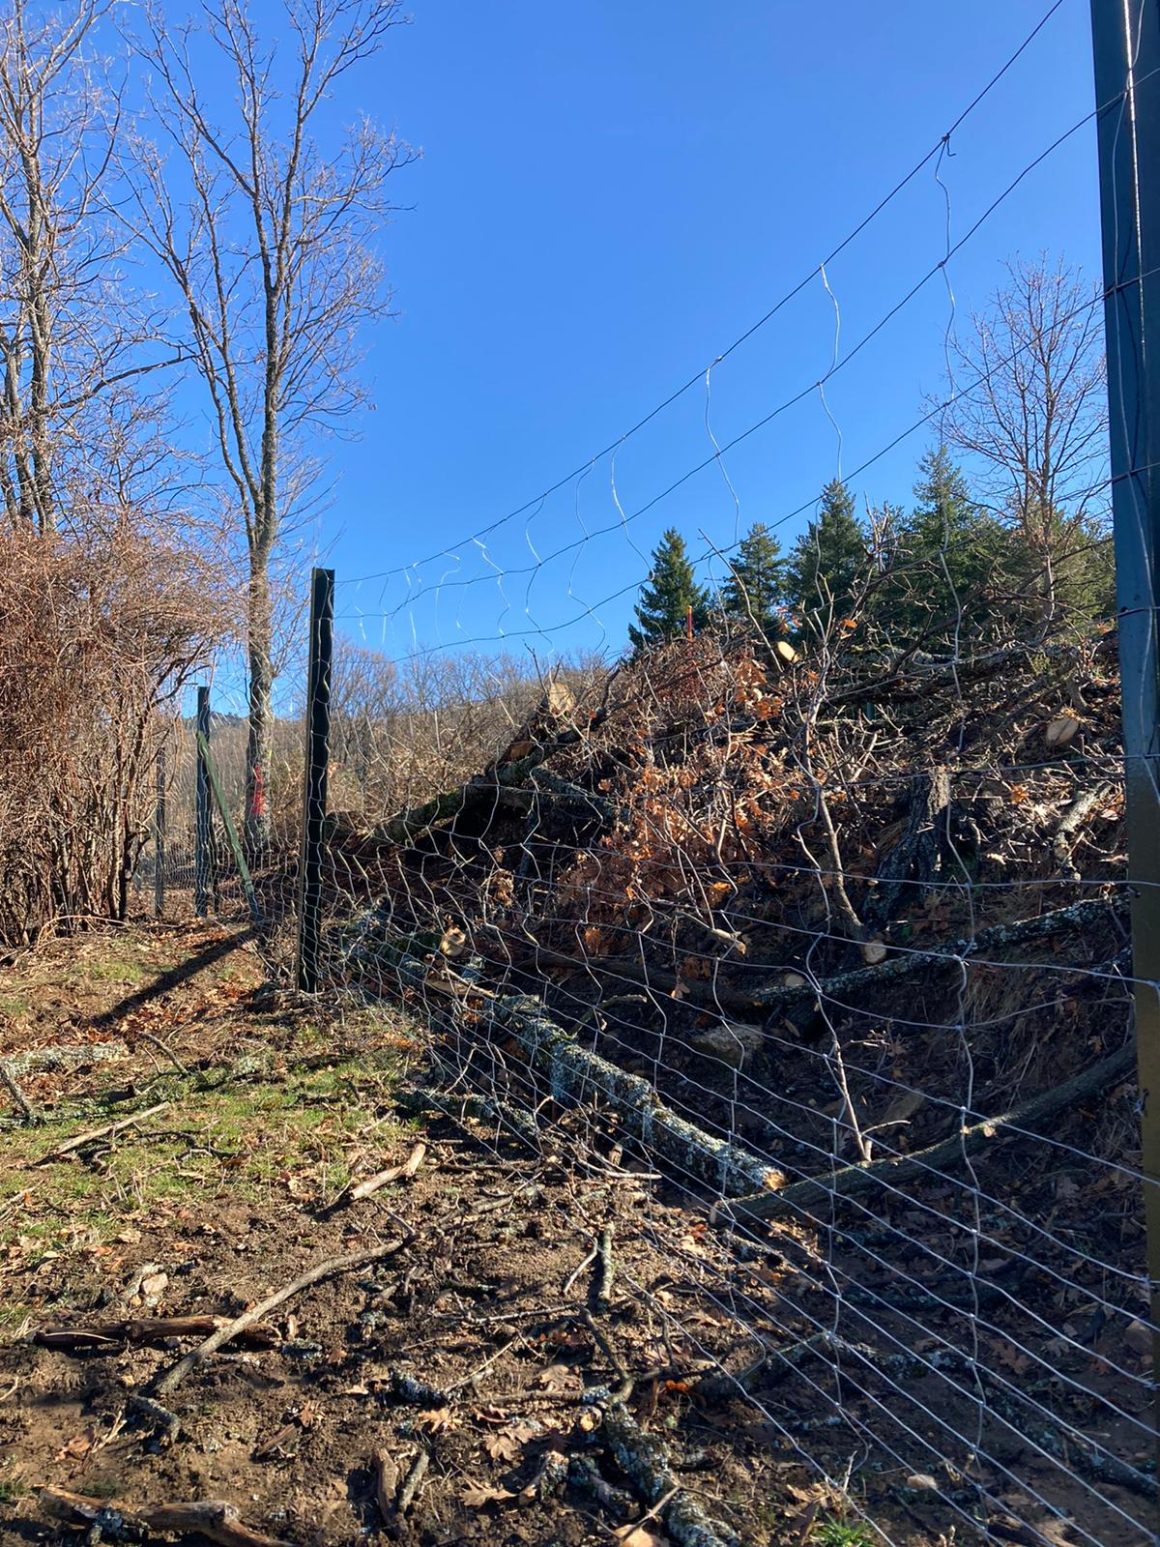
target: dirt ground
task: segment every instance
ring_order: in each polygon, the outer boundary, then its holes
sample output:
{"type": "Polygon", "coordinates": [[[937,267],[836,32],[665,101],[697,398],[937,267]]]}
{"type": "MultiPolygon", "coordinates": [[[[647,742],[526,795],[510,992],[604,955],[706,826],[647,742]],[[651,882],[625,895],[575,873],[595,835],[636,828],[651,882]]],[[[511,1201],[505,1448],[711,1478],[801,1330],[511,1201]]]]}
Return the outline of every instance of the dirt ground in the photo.
{"type": "MultiPolygon", "coordinates": [[[[323,1007],[270,989],[259,952],[243,930],[192,924],[121,929],[58,942],[0,973],[0,1052],[17,1085],[0,1126],[0,1533],[3,1543],[153,1539],[177,1518],[149,1513],[165,1505],[220,1499],[237,1511],[213,1539],[338,1547],[378,1536],[415,1544],[752,1544],[870,1547],[876,1521],[902,1547],[983,1539],[969,1527],[971,1487],[952,1467],[934,1476],[868,1453],[826,1419],[808,1380],[741,1390],[761,1336],[799,1352],[808,1341],[791,1316],[745,1331],[728,1300],[734,1290],[774,1305],[807,1241],[745,1256],[605,1136],[556,1120],[531,1144],[459,1091],[432,1108],[425,1033],[384,1007],[323,1007]],[[235,1317],[322,1263],[379,1253],[297,1292],[166,1390],[158,1383],[207,1333],[178,1336],[148,1318],[235,1317]],[[399,1175],[360,1199],[357,1182],[398,1167],[399,1175]],[[847,1485],[825,1487],[810,1460],[847,1485]]],[[[997,1520],[993,1540],[1021,1540],[997,1520]]]]}

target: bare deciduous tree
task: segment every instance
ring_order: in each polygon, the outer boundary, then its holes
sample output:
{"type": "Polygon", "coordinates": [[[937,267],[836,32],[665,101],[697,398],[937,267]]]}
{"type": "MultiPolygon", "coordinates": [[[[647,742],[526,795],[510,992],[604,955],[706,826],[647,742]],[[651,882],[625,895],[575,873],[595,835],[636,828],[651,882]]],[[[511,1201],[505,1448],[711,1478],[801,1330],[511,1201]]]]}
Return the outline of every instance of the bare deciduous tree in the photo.
{"type": "Polygon", "coordinates": [[[261,852],[270,837],[265,792],[273,720],[274,616],[271,570],[285,525],[303,512],[317,484],[317,466],[310,456],[313,434],[340,425],[364,396],[358,378],[360,328],[386,310],[389,298],[374,242],[390,209],[384,190],[389,174],[412,158],[409,148],[365,119],[333,140],[321,138],[325,107],[348,73],[378,51],[388,30],[402,19],[398,0],[280,0],[282,47],[265,42],[245,0],[204,0],[195,23],[174,27],[155,9],[137,46],[152,75],[152,110],[168,150],[137,144],[137,229],[180,294],[184,319],[183,341],[207,394],[215,445],[244,544],[248,580],[247,617],[249,717],[246,830],[251,851],[261,852]]]}
{"type": "Polygon", "coordinates": [[[1051,623],[1060,607],[1062,575],[1084,555],[1107,510],[1105,368],[1099,295],[1074,268],[1016,260],[1008,265],[1009,283],[995,294],[987,311],[974,317],[972,334],[955,345],[957,377],[965,390],[948,411],[942,429],[948,443],[973,459],[979,472],[977,490],[1019,533],[1039,578],[1042,622],[1051,623]]]}
{"type": "Polygon", "coordinates": [[[10,527],[46,533],[106,508],[110,489],[118,502],[140,504],[157,484],[156,427],[162,403],[153,383],[146,403],[141,380],[171,359],[156,347],[154,322],[124,284],[125,235],[109,214],[116,195],[120,106],[107,61],[101,59],[98,41],[107,26],[113,0],[84,0],[68,7],[12,0],[0,21],[0,497],[10,527]]]}

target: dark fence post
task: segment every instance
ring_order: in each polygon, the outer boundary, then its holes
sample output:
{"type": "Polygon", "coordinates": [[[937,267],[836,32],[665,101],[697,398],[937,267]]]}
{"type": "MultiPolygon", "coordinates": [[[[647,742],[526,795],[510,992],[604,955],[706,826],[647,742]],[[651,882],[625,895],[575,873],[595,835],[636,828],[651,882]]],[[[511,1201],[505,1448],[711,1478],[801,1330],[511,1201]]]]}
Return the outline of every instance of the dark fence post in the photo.
{"type": "Polygon", "coordinates": [[[166,789],[167,767],[166,747],[163,743],[158,750],[155,773],[154,860],[154,916],[159,919],[164,916],[165,902],[166,822],[166,789]]]}
{"type": "Polygon", "coordinates": [[[243,892],[246,898],[253,924],[260,929],[263,922],[255,886],[224,795],[220,779],[211,754],[208,741],[199,732],[198,739],[199,755],[204,761],[211,791],[225,834],[227,843],[237,868],[243,892]]]}
{"type": "Polygon", "coordinates": [[[1091,0],[1102,212],[1112,488],[1125,768],[1127,847],[1132,933],[1135,1021],[1142,1137],[1141,1150],[1155,1377],[1160,1380],[1160,1193],[1160,891],[1160,510],[1160,67],[1160,27],[1153,0],[1091,0]]]}
{"type": "Polygon", "coordinates": [[[210,735],[210,688],[199,687],[197,693],[197,746],[195,800],[195,909],[197,916],[203,918],[208,916],[211,884],[212,846],[210,791],[206,754],[210,735]]]}
{"type": "Polygon", "coordinates": [[[300,990],[311,994],[318,990],[324,826],[326,813],[330,723],[330,698],[333,649],[334,570],[315,568],[312,574],[306,714],[306,758],[298,897],[299,926],[297,983],[300,990]]]}

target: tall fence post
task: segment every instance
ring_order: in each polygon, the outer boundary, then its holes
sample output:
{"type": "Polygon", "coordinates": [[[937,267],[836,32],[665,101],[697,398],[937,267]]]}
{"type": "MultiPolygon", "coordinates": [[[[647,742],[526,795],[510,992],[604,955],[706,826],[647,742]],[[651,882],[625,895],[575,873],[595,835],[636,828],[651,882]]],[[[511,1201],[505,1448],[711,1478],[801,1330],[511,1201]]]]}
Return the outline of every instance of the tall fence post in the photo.
{"type": "Polygon", "coordinates": [[[1160,9],[1155,0],[1091,0],[1101,197],[1118,629],[1121,678],[1136,1035],[1140,1101],[1148,1275],[1150,1281],[1154,1371],[1160,1383],[1160,1195],[1160,714],[1160,655],[1157,648],[1157,586],[1160,541],[1160,9]]]}
{"type": "Polygon", "coordinates": [[[195,910],[198,917],[204,918],[208,915],[211,888],[212,838],[210,790],[206,751],[210,735],[210,688],[200,686],[197,691],[197,743],[195,797],[195,910]]]}
{"type": "Polygon", "coordinates": [[[165,906],[166,822],[166,803],[167,761],[166,748],[163,743],[158,750],[155,772],[154,857],[154,917],[160,919],[164,916],[165,906]]]}
{"type": "Polygon", "coordinates": [[[333,650],[334,570],[314,568],[312,572],[306,717],[306,758],[298,897],[299,922],[297,980],[300,991],[316,993],[319,982],[319,964],[324,826],[326,813],[330,723],[330,699],[333,650]]]}

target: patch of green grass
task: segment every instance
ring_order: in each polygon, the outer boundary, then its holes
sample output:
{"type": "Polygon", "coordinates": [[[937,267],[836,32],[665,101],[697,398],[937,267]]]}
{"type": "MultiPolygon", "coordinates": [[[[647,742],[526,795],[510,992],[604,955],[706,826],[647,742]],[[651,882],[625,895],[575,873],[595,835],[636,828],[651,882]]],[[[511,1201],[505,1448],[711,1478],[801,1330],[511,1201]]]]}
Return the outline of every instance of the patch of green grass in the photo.
{"type": "MultiPolygon", "coordinates": [[[[47,1251],[65,1252],[113,1238],[128,1212],[146,1210],[152,1205],[197,1205],[209,1194],[234,1194],[256,1203],[294,1183],[305,1197],[328,1198],[348,1183],[356,1139],[373,1122],[374,1145],[385,1156],[415,1129],[415,1119],[381,1119],[398,1054],[383,1050],[317,1069],[290,1069],[276,1078],[263,1058],[251,1075],[224,1070],[208,1084],[201,1074],[153,1081],[147,1100],[150,1105],[165,1096],[173,1104],[141,1128],[127,1127],[87,1158],[63,1159],[37,1171],[34,1212],[14,1220],[0,1234],[0,1243],[25,1235],[47,1251]]],[[[68,1139],[113,1117],[128,1116],[125,1104],[97,1101],[87,1111],[46,1127],[18,1129],[6,1136],[6,1161],[15,1169],[30,1168],[68,1139]]]]}
{"type": "Polygon", "coordinates": [[[869,1526],[861,1520],[851,1521],[830,1517],[816,1526],[809,1538],[812,1547],[875,1547],[875,1537],[869,1526]]]}
{"type": "Polygon", "coordinates": [[[31,1309],[28,1305],[18,1302],[0,1303],[0,1333],[9,1328],[20,1328],[31,1313],[31,1309]]]}
{"type": "Polygon", "coordinates": [[[28,1493],[28,1486],[19,1477],[0,1477],[0,1504],[9,1504],[13,1503],[22,1496],[28,1493]]]}
{"type": "Polygon", "coordinates": [[[0,1015],[10,1019],[19,1019],[31,1012],[31,1001],[27,996],[19,994],[0,995],[0,1015]]]}
{"type": "Polygon", "coordinates": [[[109,982],[134,986],[142,984],[153,974],[138,963],[127,959],[100,961],[91,962],[85,966],[77,969],[76,977],[92,981],[109,982]]]}

